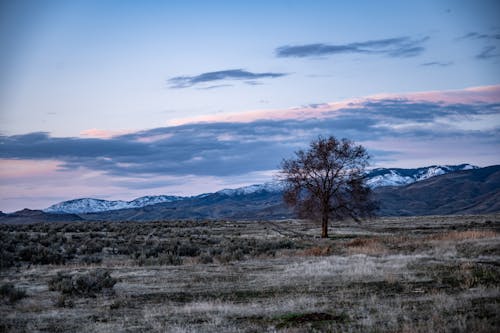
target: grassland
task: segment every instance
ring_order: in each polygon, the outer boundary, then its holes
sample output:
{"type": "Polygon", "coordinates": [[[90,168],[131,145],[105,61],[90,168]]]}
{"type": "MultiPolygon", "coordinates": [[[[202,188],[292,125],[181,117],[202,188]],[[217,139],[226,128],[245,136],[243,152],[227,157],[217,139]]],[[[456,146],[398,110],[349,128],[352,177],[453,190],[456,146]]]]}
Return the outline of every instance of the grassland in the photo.
{"type": "Polygon", "coordinates": [[[0,225],[1,246],[0,279],[0,332],[364,332],[498,332],[500,328],[500,215],[477,216],[419,217],[380,219],[360,224],[346,222],[332,225],[330,239],[320,239],[318,225],[296,220],[273,222],[190,221],[138,223],[64,223],[21,225],[0,225]]]}

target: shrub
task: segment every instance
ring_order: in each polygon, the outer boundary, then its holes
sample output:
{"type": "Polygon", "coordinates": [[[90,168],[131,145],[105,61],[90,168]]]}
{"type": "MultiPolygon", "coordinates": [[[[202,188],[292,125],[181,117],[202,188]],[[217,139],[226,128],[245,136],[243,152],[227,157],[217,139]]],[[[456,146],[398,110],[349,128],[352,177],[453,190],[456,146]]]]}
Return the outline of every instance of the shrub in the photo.
{"type": "Polygon", "coordinates": [[[5,269],[11,267],[15,265],[15,257],[12,253],[5,251],[2,249],[0,252],[0,269],[5,269]]]}
{"type": "Polygon", "coordinates": [[[25,297],[26,297],[26,292],[23,290],[18,289],[14,287],[14,285],[10,283],[5,283],[7,284],[3,284],[0,288],[0,295],[1,295],[3,299],[7,299],[10,303],[13,303],[25,297]]]}
{"type": "Polygon", "coordinates": [[[55,306],[60,307],[66,307],[70,308],[74,307],[74,303],[67,295],[61,294],[63,295],[60,295],[55,303],[55,306]]]}
{"type": "Polygon", "coordinates": [[[110,292],[117,281],[116,279],[111,277],[109,271],[100,269],[81,275],[74,275],[72,276],[65,274],[59,272],[56,277],[49,280],[49,290],[55,291],[59,291],[64,294],[91,297],[95,297],[96,293],[103,292],[110,292]]]}
{"type": "Polygon", "coordinates": [[[200,249],[195,245],[188,243],[183,243],[177,248],[177,252],[179,256],[187,256],[191,257],[198,256],[200,253],[200,249]]]}
{"type": "Polygon", "coordinates": [[[500,283],[500,270],[495,268],[484,265],[475,265],[472,269],[472,273],[474,281],[474,286],[479,285],[485,285],[498,286],[500,283]]]}
{"type": "Polygon", "coordinates": [[[207,254],[204,254],[200,256],[200,258],[199,262],[202,264],[206,264],[213,263],[213,257],[211,255],[207,254]]]}
{"type": "Polygon", "coordinates": [[[224,263],[222,264],[228,263],[232,261],[240,261],[244,259],[244,252],[241,250],[236,250],[228,253],[224,253],[221,255],[216,257],[220,263],[224,263]]]}
{"type": "Polygon", "coordinates": [[[101,252],[104,246],[102,245],[100,241],[93,239],[81,246],[78,250],[81,254],[85,254],[89,255],[99,253],[101,252]]]}
{"type": "Polygon", "coordinates": [[[88,255],[81,258],[81,262],[85,264],[99,264],[101,263],[103,259],[101,257],[94,255],[88,255]]]}
{"type": "Polygon", "coordinates": [[[173,254],[162,254],[157,257],[149,257],[149,258],[143,255],[140,256],[136,258],[136,263],[141,266],[167,265],[182,265],[183,261],[181,257],[177,255],[173,254]]]}
{"type": "Polygon", "coordinates": [[[64,256],[56,250],[39,244],[31,244],[19,250],[18,254],[20,259],[27,262],[34,264],[64,264],[66,260],[64,256]]]}

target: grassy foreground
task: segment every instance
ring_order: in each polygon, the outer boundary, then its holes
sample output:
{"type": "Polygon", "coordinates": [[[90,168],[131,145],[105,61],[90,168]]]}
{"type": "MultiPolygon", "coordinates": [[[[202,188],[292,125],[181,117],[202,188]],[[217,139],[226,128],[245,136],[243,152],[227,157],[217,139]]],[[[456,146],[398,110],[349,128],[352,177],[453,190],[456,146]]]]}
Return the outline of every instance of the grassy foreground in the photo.
{"type": "Polygon", "coordinates": [[[335,332],[496,332],[500,330],[500,215],[477,216],[418,217],[379,219],[364,224],[346,223],[332,225],[330,239],[319,239],[320,230],[316,225],[301,221],[259,222],[198,221],[137,223],[63,223],[24,225],[0,225],[0,332],[335,332]]]}

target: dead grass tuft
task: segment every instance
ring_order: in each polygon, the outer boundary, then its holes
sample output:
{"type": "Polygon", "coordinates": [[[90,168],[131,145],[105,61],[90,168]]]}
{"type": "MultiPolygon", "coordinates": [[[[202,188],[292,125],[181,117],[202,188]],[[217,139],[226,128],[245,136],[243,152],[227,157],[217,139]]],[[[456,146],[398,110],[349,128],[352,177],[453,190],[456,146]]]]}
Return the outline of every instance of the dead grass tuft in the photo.
{"type": "Polygon", "coordinates": [[[327,256],[332,254],[333,252],[331,246],[316,246],[308,248],[298,252],[299,255],[306,256],[327,256]]]}
{"type": "Polygon", "coordinates": [[[357,238],[347,243],[346,245],[348,248],[348,254],[363,254],[372,255],[383,254],[387,252],[387,248],[379,239],[375,238],[357,238]]]}
{"type": "Polygon", "coordinates": [[[466,231],[454,231],[446,232],[429,236],[425,239],[430,240],[455,241],[470,240],[476,239],[491,238],[495,238],[500,236],[500,233],[490,230],[468,230],[466,231]]]}

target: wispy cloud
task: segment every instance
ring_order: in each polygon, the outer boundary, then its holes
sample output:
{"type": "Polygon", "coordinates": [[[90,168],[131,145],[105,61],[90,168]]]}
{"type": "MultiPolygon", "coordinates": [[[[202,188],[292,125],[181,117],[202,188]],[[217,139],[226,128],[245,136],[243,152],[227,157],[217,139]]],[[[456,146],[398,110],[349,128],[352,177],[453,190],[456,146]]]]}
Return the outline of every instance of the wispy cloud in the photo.
{"type": "Polygon", "coordinates": [[[287,45],[276,48],[276,56],[281,57],[317,57],[342,54],[379,54],[392,57],[412,57],[417,56],[426,50],[422,44],[430,38],[427,37],[416,39],[405,36],[401,37],[366,41],[362,42],[356,42],[344,44],[326,44],[322,43],[298,45],[287,45]]]}
{"type": "MultiPolygon", "coordinates": [[[[171,88],[186,88],[201,84],[215,82],[237,80],[251,80],[247,82],[255,82],[255,80],[270,78],[277,78],[289,75],[285,73],[279,73],[269,72],[257,73],[251,72],[241,69],[231,69],[212,72],[208,72],[193,76],[182,76],[174,77],[168,80],[171,88]]],[[[220,85],[213,85],[207,88],[215,88],[227,86],[225,83],[220,85]]]]}
{"type": "Polygon", "coordinates": [[[450,61],[448,62],[433,61],[431,62],[422,63],[421,66],[428,67],[447,67],[452,65],[454,63],[450,61]]]}
{"type": "Polygon", "coordinates": [[[476,55],[476,58],[481,59],[488,59],[498,57],[500,57],[500,54],[497,50],[496,52],[497,48],[498,47],[491,45],[484,47],[481,52],[476,55]]]}
{"type": "Polygon", "coordinates": [[[493,58],[500,57],[500,52],[497,51],[497,47],[499,46],[500,40],[500,33],[498,29],[494,29],[496,32],[470,32],[456,39],[458,40],[462,40],[466,39],[471,40],[483,41],[487,42],[487,45],[483,45],[482,49],[477,53],[475,57],[476,59],[485,60],[493,58]]]}
{"type": "Polygon", "coordinates": [[[209,90],[221,88],[227,87],[231,87],[234,85],[228,84],[221,84],[217,85],[213,85],[204,87],[200,87],[197,89],[204,90],[209,90]]]}
{"type": "Polygon", "coordinates": [[[484,33],[474,32],[470,32],[458,38],[461,39],[473,39],[500,40],[500,33],[484,33]]]}
{"type": "MultiPolygon", "coordinates": [[[[398,159],[413,158],[405,149],[396,144],[399,139],[409,145],[413,142],[426,146],[430,151],[435,149],[436,142],[453,138],[477,149],[461,152],[464,161],[478,163],[471,157],[479,151],[483,156],[498,151],[500,126],[500,97],[496,88],[496,100],[488,100],[488,95],[476,88],[476,97],[486,96],[484,100],[467,103],[448,103],[441,101],[422,100],[423,94],[411,99],[394,96],[376,99],[372,98],[346,103],[336,108],[331,104],[315,104],[285,111],[291,115],[280,119],[256,119],[245,122],[220,122],[195,123],[153,129],[105,138],[55,138],[46,133],[35,133],[11,136],[0,136],[0,159],[19,160],[47,160],[56,161],[59,172],[73,172],[77,170],[89,170],[121,179],[131,179],[139,188],[142,180],[150,180],[157,177],[183,177],[192,176],[225,178],[276,169],[281,159],[290,156],[294,150],[304,146],[314,137],[331,134],[367,143],[369,148],[377,151],[376,160],[387,159],[397,153],[398,159]],[[387,146],[388,141],[396,143],[387,146]]],[[[443,156],[446,146],[442,144],[443,156]]],[[[466,95],[474,92],[465,90],[466,95]]]]}
{"type": "Polygon", "coordinates": [[[114,136],[121,135],[132,132],[134,131],[129,130],[105,130],[92,128],[92,129],[85,130],[80,132],[80,135],[84,137],[95,138],[110,138],[114,136]]]}

